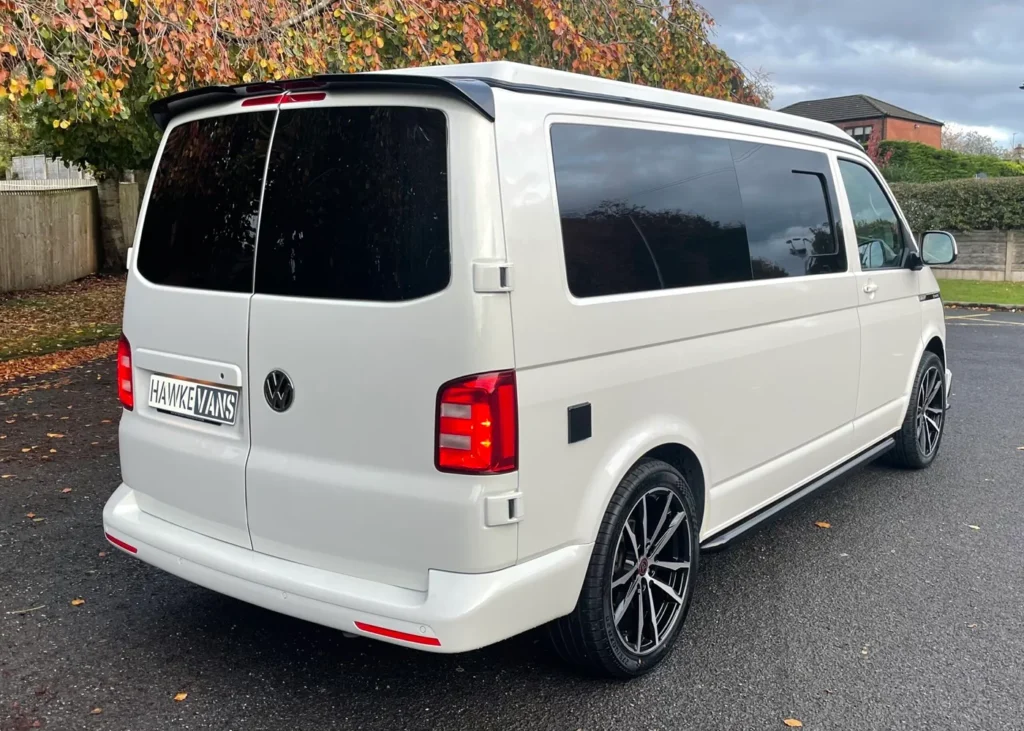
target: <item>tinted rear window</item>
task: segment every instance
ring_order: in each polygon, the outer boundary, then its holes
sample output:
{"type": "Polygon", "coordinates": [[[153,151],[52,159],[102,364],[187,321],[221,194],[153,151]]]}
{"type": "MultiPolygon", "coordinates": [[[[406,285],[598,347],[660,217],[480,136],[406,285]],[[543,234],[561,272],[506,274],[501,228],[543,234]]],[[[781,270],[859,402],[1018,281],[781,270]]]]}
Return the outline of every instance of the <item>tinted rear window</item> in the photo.
{"type": "Polygon", "coordinates": [[[569,290],[578,298],[782,277],[846,271],[845,253],[833,217],[835,194],[825,153],[693,135],[603,126],[555,124],[550,128],[557,196],[569,290]]]}
{"type": "Polygon", "coordinates": [[[262,178],[275,112],[268,111],[255,113],[209,118],[183,124],[171,130],[157,168],[141,234],[137,263],[140,273],[154,283],[174,286],[238,292],[252,292],[253,265],[262,178]]]}
{"type": "Polygon", "coordinates": [[[281,111],[270,156],[256,263],[256,293],[371,301],[399,301],[422,297],[445,289],[450,279],[446,118],[440,110],[405,107],[334,107],[281,111]]]}
{"type": "Polygon", "coordinates": [[[829,186],[829,163],[825,154],[806,150],[732,140],[731,145],[742,199],[754,279],[761,279],[847,271],[845,251],[836,237],[831,211],[835,209],[834,193],[829,186]]]}
{"type": "Polygon", "coordinates": [[[141,275],[158,284],[220,291],[253,292],[279,295],[373,301],[398,301],[418,298],[444,290],[450,279],[446,118],[441,110],[406,107],[327,107],[318,109],[282,110],[274,126],[275,111],[207,118],[175,127],[169,134],[157,170],[143,228],[137,264],[141,275]]]}
{"type": "Polygon", "coordinates": [[[748,280],[751,274],[741,202],[728,141],[714,138],[611,127],[575,125],[553,125],[551,131],[557,192],[569,288],[576,297],[585,297],[748,280]]]}

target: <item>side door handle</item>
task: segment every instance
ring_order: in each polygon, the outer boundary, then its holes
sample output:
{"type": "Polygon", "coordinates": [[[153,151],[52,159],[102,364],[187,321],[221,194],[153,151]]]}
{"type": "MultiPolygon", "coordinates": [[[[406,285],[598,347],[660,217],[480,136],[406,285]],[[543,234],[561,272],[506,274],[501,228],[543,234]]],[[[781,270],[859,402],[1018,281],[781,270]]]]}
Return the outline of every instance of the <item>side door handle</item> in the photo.
{"type": "Polygon", "coordinates": [[[868,294],[872,294],[876,292],[879,286],[873,282],[869,282],[863,287],[863,291],[868,294]]]}

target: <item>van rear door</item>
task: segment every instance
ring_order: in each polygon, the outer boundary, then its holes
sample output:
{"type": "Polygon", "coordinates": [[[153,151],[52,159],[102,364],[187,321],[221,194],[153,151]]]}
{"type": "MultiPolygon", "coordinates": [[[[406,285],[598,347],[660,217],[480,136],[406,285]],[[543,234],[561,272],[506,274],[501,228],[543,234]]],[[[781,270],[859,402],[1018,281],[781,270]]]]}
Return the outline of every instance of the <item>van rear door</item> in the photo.
{"type": "Polygon", "coordinates": [[[437,397],[440,386],[461,376],[514,369],[509,295],[474,291],[473,261],[504,259],[492,123],[468,105],[446,97],[416,93],[363,93],[329,93],[324,101],[282,104],[268,161],[250,316],[248,389],[252,444],[246,472],[249,529],[255,551],[343,574],[423,591],[431,569],[461,572],[490,571],[516,562],[518,529],[507,508],[499,521],[485,515],[487,499],[516,491],[518,474],[478,475],[441,473],[435,466],[437,397]]]}
{"type": "Polygon", "coordinates": [[[247,334],[262,180],[277,109],[248,111],[233,103],[230,114],[183,115],[166,134],[141,219],[135,259],[128,276],[123,331],[131,346],[134,372],[134,410],[124,412],[120,426],[122,480],[134,490],[141,510],[188,529],[237,545],[250,547],[245,508],[245,464],[251,443],[248,404],[247,334]]]}

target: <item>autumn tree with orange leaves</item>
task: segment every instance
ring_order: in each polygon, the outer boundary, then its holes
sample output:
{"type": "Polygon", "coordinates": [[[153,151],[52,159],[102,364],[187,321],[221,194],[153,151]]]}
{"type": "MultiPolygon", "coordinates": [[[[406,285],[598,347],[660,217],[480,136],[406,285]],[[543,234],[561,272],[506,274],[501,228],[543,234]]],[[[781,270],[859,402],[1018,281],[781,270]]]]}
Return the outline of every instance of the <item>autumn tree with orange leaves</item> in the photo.
{"type": "Polygon", "coordinates": [[[145,111],[152,100],[197,86],[244,83],[330,72],[352,72],[421,65],[505,59],[754,104],[763,103],[757,84],[710,41],[711,16],[689,0],[275,0],[0,0],[0,99],[32,120],[41,149],[70,161],[92,165],[101,181],[101,198],[107,267],[115,267],[124,243],[105,240],[117,234],[109,204],[123,170],[149,167],[159,136],[145,111]]]}

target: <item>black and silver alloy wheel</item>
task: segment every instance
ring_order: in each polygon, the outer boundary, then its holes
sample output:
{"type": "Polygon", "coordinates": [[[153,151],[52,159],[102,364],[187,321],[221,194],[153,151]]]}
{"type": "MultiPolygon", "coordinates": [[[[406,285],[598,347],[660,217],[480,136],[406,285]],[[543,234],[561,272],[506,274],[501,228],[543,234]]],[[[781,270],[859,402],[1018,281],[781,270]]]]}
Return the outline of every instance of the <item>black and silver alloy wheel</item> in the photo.
{"type": "Polygon", "coordinates": [[[896,466],[914,469],[926,468],[937,455],[945,426],[946,406],[946,373],[944,363],[935,352],[925,351],[920,361],[902,427],[895,435],[896,446],[887,456],[887,460],[896,466]]]}
{"type": "Polygon", "coordinates": [[[673,491],[663,487],[655,487],[642,494],[628,516],[619,535],[609,587],[615,627],[619,640],[639,656],[648,655],[660,648],[672,631],[681,614],[689,588],[690,555],[689,524],[683,503],[673,491]]]}
{"type": "Polygon", "coordinates": [[[557,652],[566,660],[590,673],[618,678],[632,678],[654,669],[668,654],[683,625],[690,603],[699,560],[698,523],[695,501],[690,486],[677,468],[660,460],[645,459],[636,464],[621,481],[612,496],[597,535],[581,592],[573,612],[549,624],[549,636],[557,652]]]}
{"type": "Polygon", "coordinates": [[[915,424],[917,444],[923,457],[931,457],[937,448],[942,431],[944,412],[943,376],[938,367],[933,365],[924,372],[917,392],[915,424]]]}

